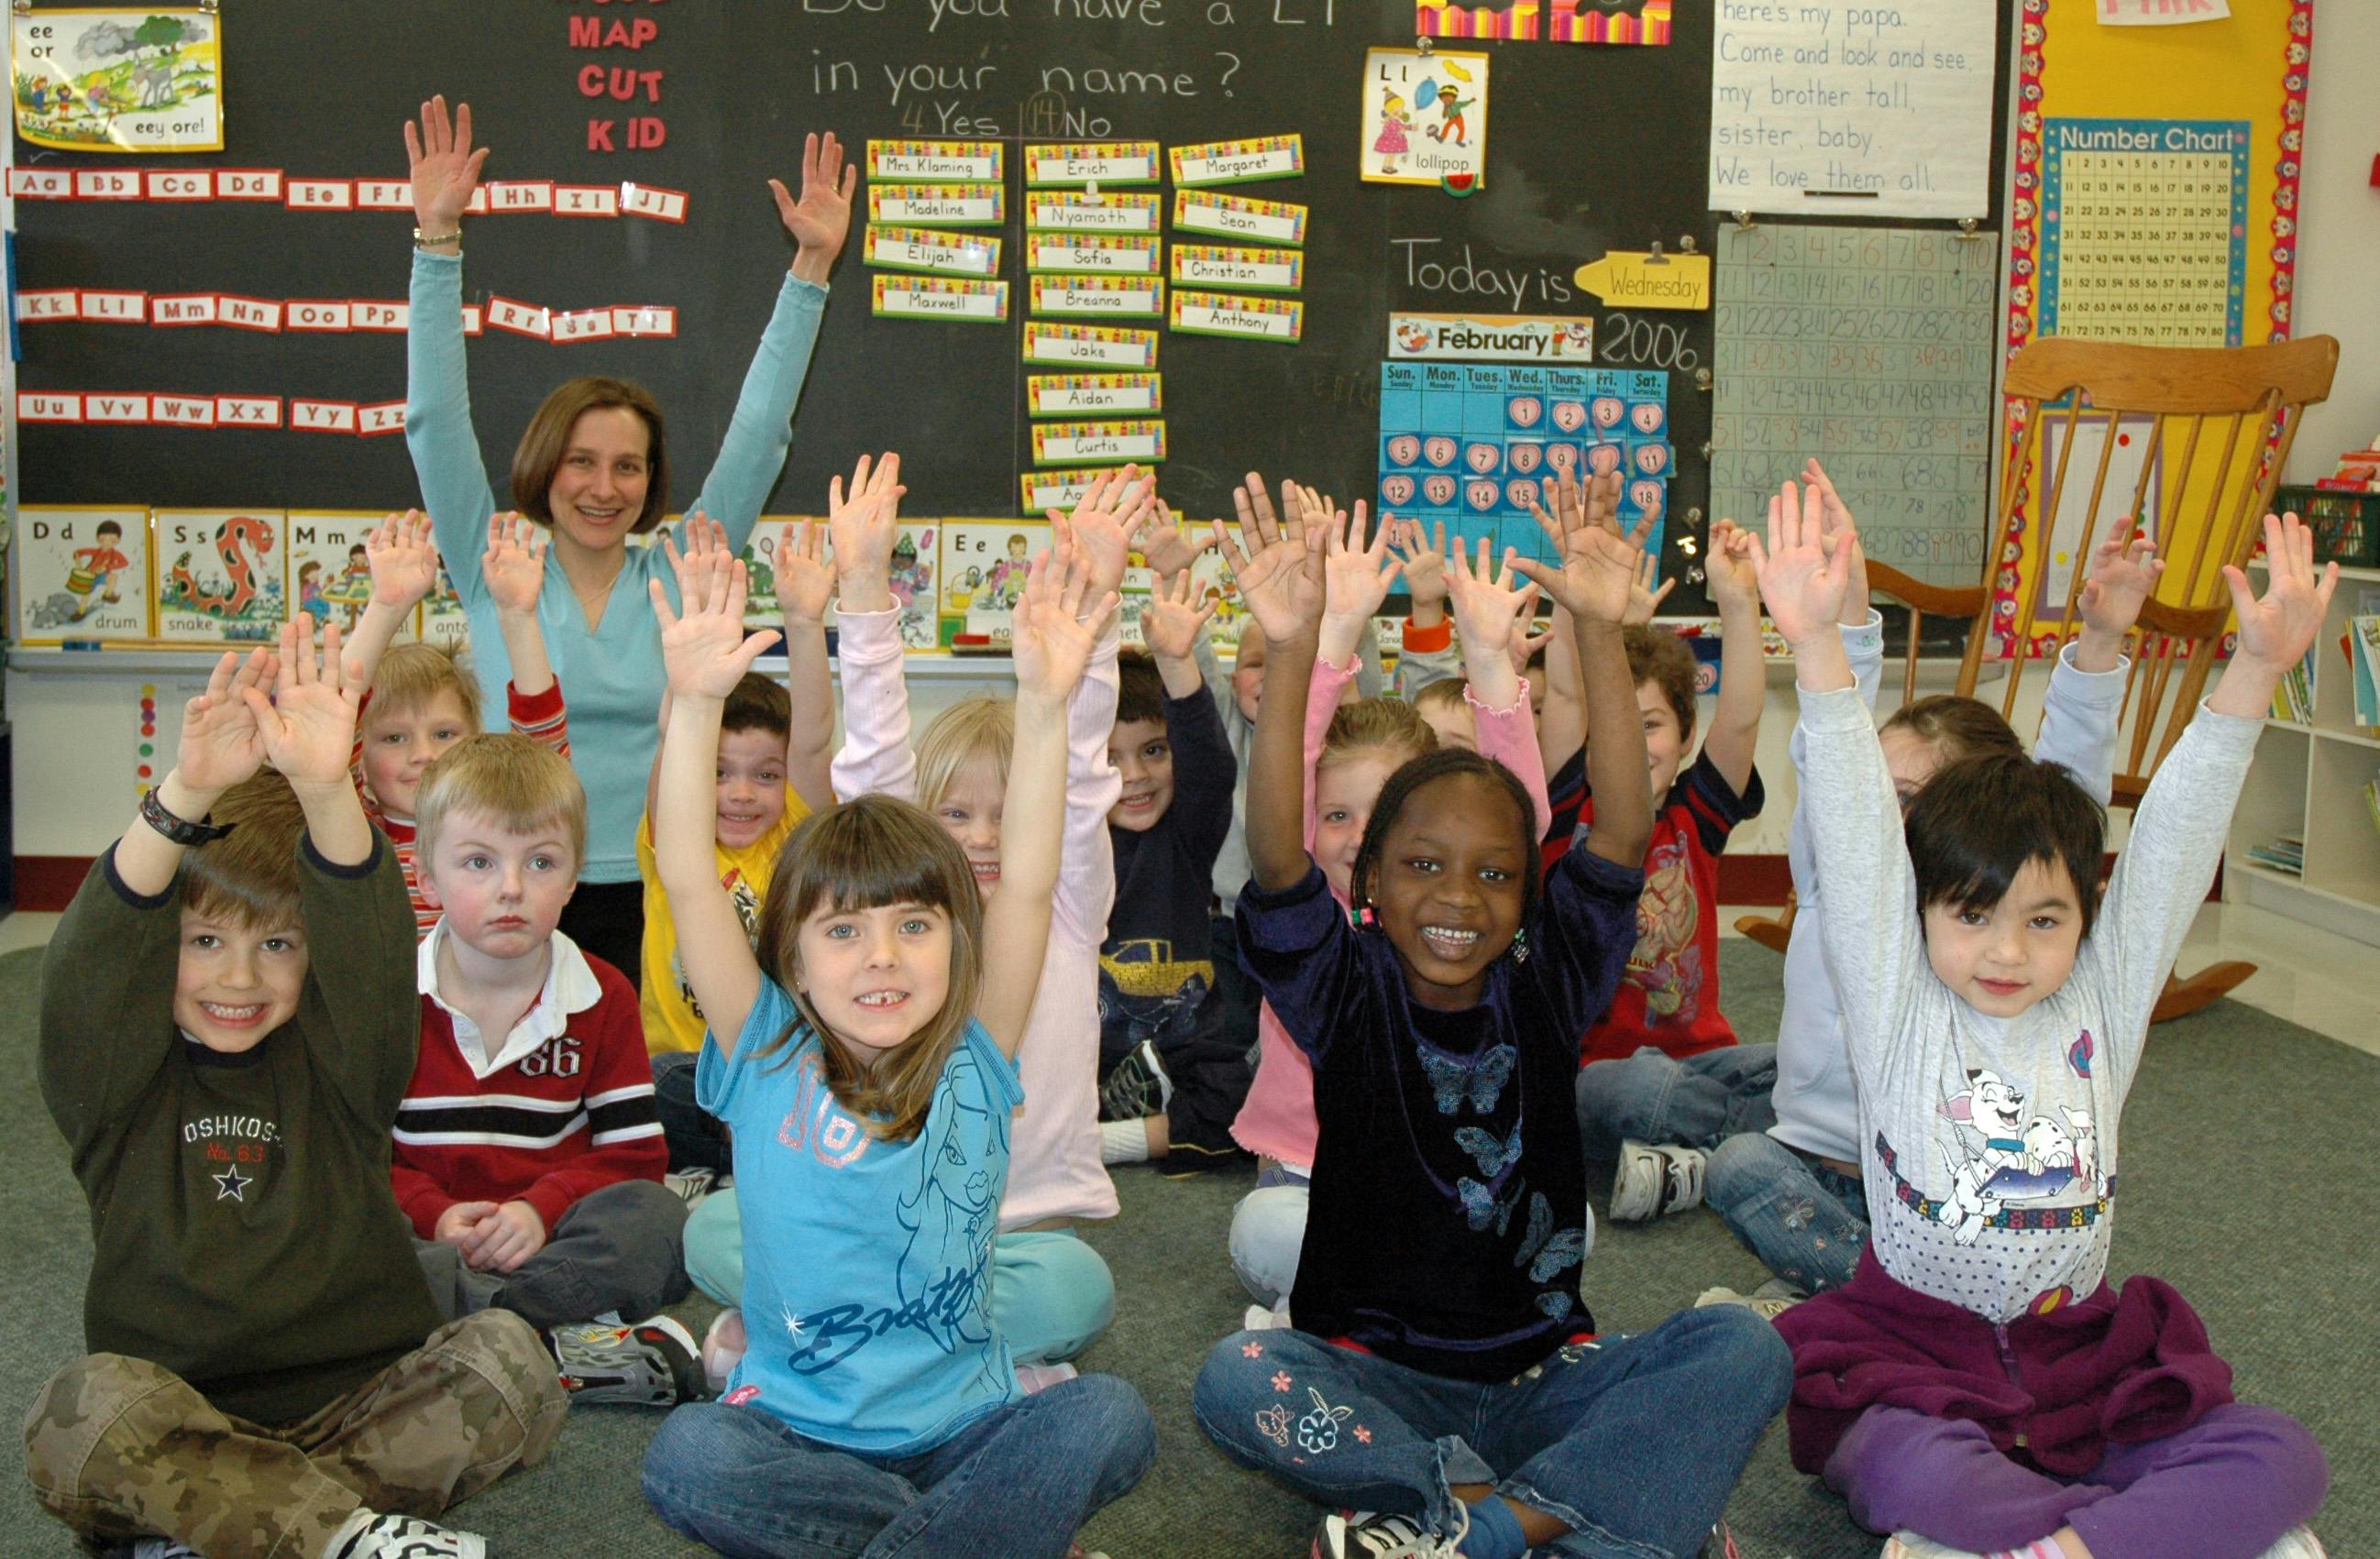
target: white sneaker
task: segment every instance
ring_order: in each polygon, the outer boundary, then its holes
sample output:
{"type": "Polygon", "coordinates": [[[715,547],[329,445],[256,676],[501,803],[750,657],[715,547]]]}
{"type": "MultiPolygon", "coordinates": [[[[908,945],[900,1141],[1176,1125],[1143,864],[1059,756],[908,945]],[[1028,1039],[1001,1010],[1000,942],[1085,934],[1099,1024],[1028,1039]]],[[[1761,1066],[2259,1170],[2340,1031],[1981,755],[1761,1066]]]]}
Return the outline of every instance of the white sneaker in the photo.
{"type": "Polygon", "coordinates": [[[418,1517],[393,1514],[377,1514],[359,1509],[347,1524],[357,1528],[342,1545],[332,1548],[330,1559],[487,1559],[486,1541],[477,1534],[443,1528],[418,1517]]]}
{"type": "Polygon", "coordinates": [[[1462,1519],[1462,1527],[1451,1536],[1441,1538],[1407,1516],[1354,1512],[1333,1513],[1325,1517],[1316,1531],[1311,1547],[1312,1559],[1463,1559],[1461,1541],[1468,1534],[1468,1506],[1456,1500],[1454,1506],[1462,1519]]]}
{"type": "Polygon", "coordinates": [[[716,1172],[707,1167],[698,1166],[666,1173],[662,1180],[664,1187],[690,1207],[698,1202],[713,1189],[718,1178],[716,1172]]]}
{"type": "Polygon", "coordinates": [[[1288,1329],[1291,1325],[1289,1298],[1285,1294],[1275,1305],[1269,1307],[1258,1304],[1249,1304],[1244,1313],[1244,1330],[1288,1329]]]}
{"type": "Polygon", "coordinates": [[[1693,1208],[1701,1203],[1706,1156],[1701,1150],[1669,1144],[1649,1144],[1628,1139],[1622,1142],[1615,1171],[1610,1216],[1614,1222],[1638,1222],[1693,1208]]]}
{"type": "Polygon", "coordinates": [[[199,1551],[177,1540],[160,1537],[147,1537],[136,1541],[130,1551],[131,1559],[205,1559],[199,1551]]]}
{"type": "Polygon", "coordinates": [[[575,1402],[669,1408],[702,1397],[703,1372],[695,1340],[677,1321],[663,1314],[630,1325],[593,1323],[552,1328],[546,1335],[554,1354],[564,1387],[575,1402]]]}
{"type": "Polygon", "coordinates": [[[1722,1286],[1706,1288],[1694,1301],[1696,1308],[1725,1304],[1748,1307],[1764,1319],[1773,1321],[1784,1311],[1808,1298],[1807,1294],[1782,1279],[1772,1279],[1762,1284],[1753,1294],[1747,1296],[1722,1286]]]}
{"type": "Polygon", "coordinates": [[[2273,1546],[2260,1559],[2326,1559],[2326,1551],[2308,1528],[2301,1526],[2286,1534],[2273,1546]]]}

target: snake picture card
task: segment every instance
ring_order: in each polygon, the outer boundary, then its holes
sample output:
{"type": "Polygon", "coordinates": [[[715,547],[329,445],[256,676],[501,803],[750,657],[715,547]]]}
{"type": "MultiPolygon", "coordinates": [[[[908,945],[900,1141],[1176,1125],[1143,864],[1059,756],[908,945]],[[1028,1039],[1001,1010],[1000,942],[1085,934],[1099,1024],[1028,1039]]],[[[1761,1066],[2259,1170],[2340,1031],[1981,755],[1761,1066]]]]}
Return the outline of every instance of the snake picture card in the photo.
{"type": "Polygon", "coordinates": [[[285,617],[286,525],[283,510],[159,509],[153,514],[153,573],[157,601],[157,639],[185,643],[249,645],[273,642],[285,617]]]}

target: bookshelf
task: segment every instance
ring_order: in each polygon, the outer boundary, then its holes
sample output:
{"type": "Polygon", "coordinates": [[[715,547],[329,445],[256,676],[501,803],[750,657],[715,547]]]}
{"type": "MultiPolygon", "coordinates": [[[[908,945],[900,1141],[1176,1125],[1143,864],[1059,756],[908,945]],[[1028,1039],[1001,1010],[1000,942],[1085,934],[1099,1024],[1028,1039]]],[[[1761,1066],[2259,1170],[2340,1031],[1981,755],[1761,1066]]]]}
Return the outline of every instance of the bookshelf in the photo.
{"type": "Polygon", "coordinates": [[[2224,880],[2225,901],[2247,903],[2380,947],[2380,835],[2362,789],[2380,773],[2380,740],[2356,724],[2349,668],[2337,645],[2350,617],[2380,613],[2380,568],[2344,569],[2319,642],[2312,721],[2269,720],[2228,833],[2224,880]],[[2302,841],[2303,871],[2294,875],[2251,857],[2250,851],[2292,835],[2302,841]]]}

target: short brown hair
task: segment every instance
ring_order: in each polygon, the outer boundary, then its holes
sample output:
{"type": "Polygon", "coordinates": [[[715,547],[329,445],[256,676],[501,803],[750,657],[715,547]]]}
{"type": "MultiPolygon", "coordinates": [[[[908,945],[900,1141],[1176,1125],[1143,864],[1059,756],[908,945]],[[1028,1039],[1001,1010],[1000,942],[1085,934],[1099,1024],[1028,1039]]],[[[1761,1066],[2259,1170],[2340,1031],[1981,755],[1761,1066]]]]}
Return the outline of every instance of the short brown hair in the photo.
{"type": "Polygon", "coordinates": [[[1411,701],[1416,710],[1445,707],[1451,710],[1460,711],[1466,707],[1467,683],[1461,677],[1444,677],[1425,684],[1413,695],[1411,701]]]}
{"type": "Polygon", "coordinates": [[[415,801],[417,869],[428,874],[442,829],[455,814],[476,813],[512,832],[527,834],[558,823],[574,853],[574,871],[584,866],[588,829],[585,791],[570,762],[547,745],[516,733],[471,735],[449,747],[424,772],[415,801]]]}
{"type": "Polygon", "coordinates": [[[1993,755],[2024,755],[2022,743],[2003,717],[1987,704],[1972,697],[1951,695],[1934,695],[1906,703],[1887,719],[1882,730],[1902,729],[1938,752],[1942,767],[1969,758],[1993,755]]]}
{"type": "Polygon", "coordinates": [[[1332,716],[1317,765],[1318,770],[1364,752],[1382,750],[1402,751],[1405,762],[1438,750],[1436,733],[1411,705],[1395,698],[1377,697],[1365,699],[1339,707],[1332,716]]]}
{"type": "Polygon", "coordinates": [[[790,695],[783,685],[758,672],[746,672],[728,694],[721,716],[721,733],[755,730],[768,731],[783,741],[789,737],[791,721],[790,695]]]}
{"type": "Polygon", "coordinates": [[[570,447],[570,437],[579,417],[589,411],[620,408],[635,412],[646,424],[649,436],[647,457],[648,481],[644,508],[630,531],[646,533],[660,524],[669,497],[663,416],[650,393],[633,382],[613,378],[590,376],[570,380],[555,389],[534,414],[515,452],[510,477],[514,506],[523,514],[542,524],[552,523],[548,496],[556,474],[570,447]]]}
{"type": "Polygon", "coordinates": [[[1623,629],[1623,642],[1633,688],[1651,683],[1658,688],[1678,721],[1682,738],[1691,737],[1696,727],[1696,659],[1683,639],[1675,634],[1633,624],[1623,629]]]}
{"type": "Polygon", "coordinates": [[[370,692],[370,710],[384,714],[404,714],[419,710],[442,693],[452,692],[460,702],[467,725],[475,732],[482,724],[480,691],[476,678],[465,671],[449,651],[427,643],[415,642],[392,647],[384,653],[375,670],[370,692]]]}
{"type": "Polygon", "coordinates": [[[227,836],[186,852],[179,873],[181,906],[210,920],[265,931],[297,925],[301,915],[297,851],[305,828],[303,810],[292,787],[278,774],[267,769],[223,792],[212,805],[210,821],[233,828],[227,836]]]}
{"type": "Polygon", "coordinates": [[[761,916],[757,949],[766,973],[789,996],[800,1017],[754,1053],[756,1060],[785,1048],[804,1027],[817,1042],[820,1073],[840,1105],[881,1140],[907,1141],[921,1132],[947,1059],[974,1015],[981,987],[982,907],[971,869],[955,840],[918,805],[882,795],[866,795],[806,818],[787,840],[780,854],[761,916]],[[862,1069],[834,1042],[802,985],[799,953],[800,928],[815,912],[842,912],[913,903],[946,913],[952,928],[951,980],[941,1007],[910,1039],[884,1053],[872,1069],[862,1069]]]}
{"type": "Polygon", "coordinates": [[[978,757],[990,757],[1002,785],[1005,786],[1014,747],[1014,715],[1012,702],[977,695],[946,708],[929,723],[917,746],[917,803],[929,812],[940,804],[960,770],[978,757]]]}
{"type": "Polygon", "coordinates": [[[1165,695],[1161,676],[1149,651],[1127,647],[1118,651],[1119,693],[1115,721],[1118,725],[1135,721],[1153,721],[1162,724],[1165,718],[1165,695]]]}

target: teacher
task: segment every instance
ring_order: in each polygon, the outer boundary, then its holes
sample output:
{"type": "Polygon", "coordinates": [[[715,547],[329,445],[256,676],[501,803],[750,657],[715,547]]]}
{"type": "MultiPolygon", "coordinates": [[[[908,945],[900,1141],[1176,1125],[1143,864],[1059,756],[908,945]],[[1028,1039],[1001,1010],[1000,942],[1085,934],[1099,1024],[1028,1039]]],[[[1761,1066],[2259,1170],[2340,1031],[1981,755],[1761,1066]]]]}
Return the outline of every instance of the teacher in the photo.
{"type": "MultiPolygon", "coordinates": [[[[634,840],[653,759],[665,677],[648,581],[658,577],[674,600],[677,586],[662,548],[626,544],[660,526],[670,492],[662,413],[645,389],[605,376],[573,379],[551,393],[530,421],[513,453],[508,505],[492,495],[471,419],[461,311],[461,224],[488,149],[473,149],[470,108],[432,98],[405,129],[417,224],[410,288],[407,441],[446,568],[468,613],[472,661],[492,728],[504,730],[508,662],[479,563],[490,517],[502,506],[518,510],[551,533],[539,622],[567,705],[574,759],[589,797],[589,853],[561,929],[635,981],[641,964],[642,909],[634,840]]],[[[790,423],[817,337],[830,272],[846,240],[856,166],[847,168],[834,135],[806,137],[799,199],[770,179],[781,218],[797,246],[712,468],[690,509],[722,523],[733,549],[742,550],[790,448],[790,423]]]]}

